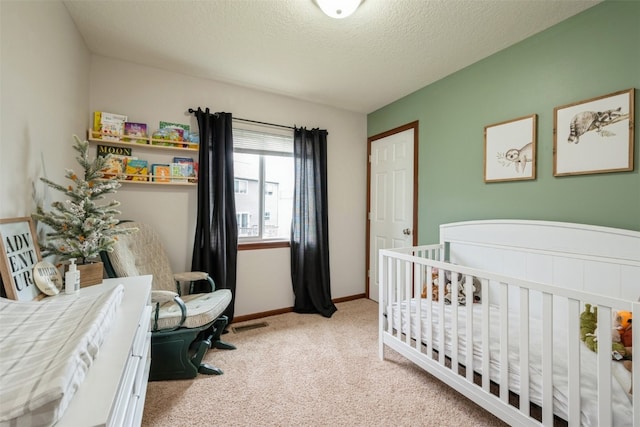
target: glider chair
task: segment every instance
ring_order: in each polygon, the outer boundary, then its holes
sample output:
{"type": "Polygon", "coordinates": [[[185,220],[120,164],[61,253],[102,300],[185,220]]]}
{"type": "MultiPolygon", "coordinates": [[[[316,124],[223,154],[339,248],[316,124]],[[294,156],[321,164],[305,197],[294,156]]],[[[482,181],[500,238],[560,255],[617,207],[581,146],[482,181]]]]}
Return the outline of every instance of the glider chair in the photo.
{"type": "Polygon", "coordinates": [[[100,254],[108,277],[123,277],[149,274],[153,276],[152,289],[152,315],[151,364],[149,380],[187,379],[196,377],[198,373],[221,375],[221,370],[201,361],[209,348],[228,349],[236,349],[233,345],[221,341],[220,336],[228,322],[228,318],[222,314],[233,298],[229,289],[216,289],[213,279],[206,272],[190,272],[174,274],[171,270],[168,257],[157,233],[147,224],[136,222],[127,222],[118,225],[129,228],[138,228],[137,232],[119,236],[112,252],[100,254]],[[206,281],[210,286],[210,292],[204,293],[192,294],[193,284],[199,281],[206,281]]]}

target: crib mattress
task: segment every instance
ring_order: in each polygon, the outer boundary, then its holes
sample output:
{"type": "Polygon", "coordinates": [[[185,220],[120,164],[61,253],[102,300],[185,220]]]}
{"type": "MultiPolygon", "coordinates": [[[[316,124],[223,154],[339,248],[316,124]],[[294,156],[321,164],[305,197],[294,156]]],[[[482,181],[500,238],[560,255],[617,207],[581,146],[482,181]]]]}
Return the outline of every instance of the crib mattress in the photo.
{"type": "MultiPolygon", "coordinates": [[[[580,343],[581,371],[581,405],[582,415],[581,424],[587,426],[597,425],[597,378],[597,355],[586,347],[584,343],[580,343]]],[[[565,419],[567,415],[567,392],[568,386],[567,375],[567,333],[559,328],[554,330],[554,364],[553,368],[554,386],[553,395],[554,413],[565,419]]],[[[629,372],[618,362],[612,362],[612,401],[615,426],[631,426],[632,414],[631,396],[628,392],[631,380],[629,372]]],[[[541,321],[530,318],[530,400],[538,405],[542,405],[542,348],[541,321]]],[[[518,348],[519,322],[517,313],[509,313],[509,389],[515,393],[520,394],[520,380],[518,348]]],[[[500,322],[498,307],[490,306],[489,349],[490,353],[489,376],[492,381],[499,383],[500,374],[499,341],[500,322]]],[[[458,362],[465,363],[468,345],[466,327],[467,307],[459,306],[458,311],[458,362]]],[[[451,330],[452,326],[453,310],[452,305],[444,305],[444,354],[449,357],[453,355],[452,335],[451,330]]],[[[474,326],[473,337],[473,371],[482,375],[483,350],[479,326],[474,326]]],[[[442,351],[438,302],[431,302],[434,306],[432,312],[431,331],[434,350],[442,351]]],[[[427,319],[428,301],[420,298],[422,323],[421,328],[421,342],[427,342],[429,328],[427,319]]],[[[398,325],[401,317],[403,333],[407,331],[406,301],[400,304],[400,310],[397,310],[398,304],[394,305],[394,325],[398,325]]],[[[473,325],[479,325],[482,318],[481,304],[473,304],[473,325]]],[[[417,331],[417,315],[411,315],[411,331],[417,331]]],[[[415,314],[418,299],[412,299],[410,311],[415,314]]]]}
{"type": "Polygon", "coordinates": [[[0,299],[0,403],[0,426],[51,426],[60,419],[97,355],[114,319],[124,292],[124,286],[120,285],[101,294],[86,296],[70,296],[62,294],[42,301],[24,302],[0,299]]]}

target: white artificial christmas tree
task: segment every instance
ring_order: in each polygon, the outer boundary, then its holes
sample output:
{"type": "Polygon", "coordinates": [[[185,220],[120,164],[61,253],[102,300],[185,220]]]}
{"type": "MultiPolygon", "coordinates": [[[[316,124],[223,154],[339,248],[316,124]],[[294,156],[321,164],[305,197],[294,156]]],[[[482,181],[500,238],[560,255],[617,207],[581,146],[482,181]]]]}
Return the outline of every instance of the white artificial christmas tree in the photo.
{"type": "Polygon", "coordinates": [[[72,183],[66,187],[55,183],[45,178],[41,178],[47,185],[65,194],[66,200],[53,202],[51,212],[45,212],[40,205],[32,218],[49,226],[52,231],[48,231],[44,240],[39,243],[43,256],[57,255],[61,261],[76,258],[81,265],[98,258],[101,251],[109,251],[117,239],[117,235],[130,233],[136,229],[115,228],[119,221],[115,216],[121,213],[115,208],[121,204],[115,200],[102,204],[97,203],[107,194],[114,193],[121,185],[116,177],[104,178],[101,171],[107,166],[108,156],[98,156],[91,161],[88,156],[88,143],[74,135],[75,142],[73,147],[79,154],[76,159],[85,172],[80,175],[68,168],[65,175],[72,183]]]}

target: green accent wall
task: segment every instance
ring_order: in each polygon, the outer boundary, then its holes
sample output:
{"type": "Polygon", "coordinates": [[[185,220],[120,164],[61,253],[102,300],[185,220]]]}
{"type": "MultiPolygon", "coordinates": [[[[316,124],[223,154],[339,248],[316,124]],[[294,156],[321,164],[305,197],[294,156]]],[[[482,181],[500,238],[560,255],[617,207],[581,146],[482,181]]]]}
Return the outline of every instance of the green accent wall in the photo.
{"type": "Polygon", "coordinates": [[[374,136],[415,120],[419,120],[418,213],[418,240],[421,244],[438,242],[438,226],[442,223],[478,219],[507,218],[564,221],[640,230],[640,129],[635,125],[634,171],[557,177],[553,176],[553,111],[556,107],[635,87],[635,123],[640,123],[640,1],[605,1],[561,23],[455,73],[369,114],[367,118],[367,136],[374,136]],[[533,114],[538,114],[537,139],[537,180],[484,183],[484,126],[533,114]]]}

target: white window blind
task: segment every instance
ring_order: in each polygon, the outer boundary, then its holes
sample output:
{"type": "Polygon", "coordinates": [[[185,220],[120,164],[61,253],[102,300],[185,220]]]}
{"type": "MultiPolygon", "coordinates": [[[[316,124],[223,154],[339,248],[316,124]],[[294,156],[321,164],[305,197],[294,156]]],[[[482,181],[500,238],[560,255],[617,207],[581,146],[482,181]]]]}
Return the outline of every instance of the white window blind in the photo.
{"type": "Polygon", "coordinates": [[[233,128],[234,152],[267,155],[293,156],[293,134],[289,135],[281,135],[272,133],[268,133],[238,128],[233,128]]]}

